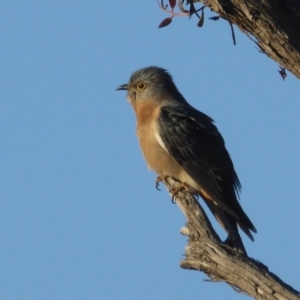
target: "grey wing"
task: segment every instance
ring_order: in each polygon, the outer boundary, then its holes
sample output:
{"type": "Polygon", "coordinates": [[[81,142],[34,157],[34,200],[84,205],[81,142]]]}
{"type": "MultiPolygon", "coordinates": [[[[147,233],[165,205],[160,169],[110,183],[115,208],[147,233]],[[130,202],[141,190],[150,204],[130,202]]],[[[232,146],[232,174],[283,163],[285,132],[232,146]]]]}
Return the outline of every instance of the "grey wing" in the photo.
{"type": "Polygon", "coordinates": [[[234,217],[242,220],[244,225],[250,229],[256,232],[256,230],[252,223],[242,209],[237,199],[241,186],[240,182],[234,169],[233,163],[225,146],[224,140],[214,124],[211,118],[190,106],[186,105],[171,104],[162,107],[158,119],[160,132],[159,133],[168,151],[183,168],[211,197],[217,204],[234,217]]]}
{"type": "Polygon", "coordinates": [[[236,174],[230,157],[225,147],[224,141],[213,122],[213,120],[204,114],[190,107],[172,105],[162,107],[158,120],[160,131],[159,133],[165,144],[169,152],[193,179],[213,196],[216,200],[223,201],[224,184],[230,184],[232,189],[238,193],[241,186],[238,178],[236,174]]]}

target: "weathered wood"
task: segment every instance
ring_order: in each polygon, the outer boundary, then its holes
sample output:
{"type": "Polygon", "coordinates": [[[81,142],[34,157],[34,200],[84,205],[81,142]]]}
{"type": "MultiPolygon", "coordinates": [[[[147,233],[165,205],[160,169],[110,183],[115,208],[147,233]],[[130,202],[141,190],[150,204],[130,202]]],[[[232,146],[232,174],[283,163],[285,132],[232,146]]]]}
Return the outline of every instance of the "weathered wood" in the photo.
{"type": "MultiPolygon", "coordinates": [[[[186,227],[181,230],[182,234],[189,236],[185,254],[187,259],[182,260],[180,266],[185,269],[197,270],[205,273],[212,281],[225,282],[232,286],[236,290],[244,293],[256,299],[289,300],[293,300],[300,299],[300,293],[285,283],[279,278],[268,270],[264,264],[257,261],[242,254],[237,250],[233,249],[222,243],[212,226],[204,211],[195,197],[189,192],[184,190],[178,193],[175,197],[175,201],[186,217],[187,221],[186,227]]],[[[168,178],[162,181],[166,186],[169,192],[180,184],[171,178],[168,178]]]]}
{"type": "Polygon", "coordinates": [[[208,7],[222,18],[229,21],[234,24],[243,32],[249,36],[257,45],[260,51],[264,53],[279,64],[293,73],[296,77],[300,78],[300,2],[297,0],[194,0],[194,2],[201,2],[208,7]]]}

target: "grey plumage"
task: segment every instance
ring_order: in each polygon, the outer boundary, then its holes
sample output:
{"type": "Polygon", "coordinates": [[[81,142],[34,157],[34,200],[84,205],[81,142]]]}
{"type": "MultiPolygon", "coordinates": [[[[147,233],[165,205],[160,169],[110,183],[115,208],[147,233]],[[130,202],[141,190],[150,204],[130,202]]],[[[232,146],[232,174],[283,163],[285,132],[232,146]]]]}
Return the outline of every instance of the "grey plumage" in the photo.
{"type": "Polygon", "coordinates": [[[231,245],[239,248],[246,252],[238,232],[237,225],[253,240],[251,232],[256,232],[256,229],[238,202],[238,197],[241,185],[228,152],[225,146],[225,142],[211,118],[191,106],[179,92],[170,74],[164,69],[157,67],[149,67],[134,72],[130,78],[128,84],[120,86],[118,89],[128,90],[127,98],[136,111],[138,123],[138,133],[141,146],[149,167],[154,170],[160,175],[168,175],[192,185],[195,190],[197,190],[219,222],[228,233],[227,242],[231,245]],[[151,143],[156,147],[159,143],[161,148],[166,150],[168,155],[160,150],[155,150],[156,154],[161,153],[161,158],[157,157],[157,162],[148,148],[151,143]],[[147,134],[154,136],[146,138],[147,134]],[[182,176],[183,170],[187,175],[182,176]],[[155,125],[149,125],[153,121],[155,125]],[[172,163],[178,167],[171,166],[172,163]]]}

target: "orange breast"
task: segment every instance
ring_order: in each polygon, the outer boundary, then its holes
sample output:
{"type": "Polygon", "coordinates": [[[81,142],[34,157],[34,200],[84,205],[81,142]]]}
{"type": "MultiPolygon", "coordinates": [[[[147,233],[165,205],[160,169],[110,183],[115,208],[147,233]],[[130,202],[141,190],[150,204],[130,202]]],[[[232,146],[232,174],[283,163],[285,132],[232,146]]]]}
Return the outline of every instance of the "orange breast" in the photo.
{"type": "Polygon", "coordinates": [[[157,138],[156,133],[158,136],[158,127],[156,121],[160,112],[160,107],[153,102],[148,102],[144,103],[140,103],[135,109],[137,116],[137,134],[142,152],[147,163],[148,168],[154,171],[159,175],[163,175],[170,176],[178,180],[187,184],[196,190],[207,199],[213,200],[212,199],[209,194],[198,185],[184,170],[168,152],[167,150],[162,147],[157,138]]]}

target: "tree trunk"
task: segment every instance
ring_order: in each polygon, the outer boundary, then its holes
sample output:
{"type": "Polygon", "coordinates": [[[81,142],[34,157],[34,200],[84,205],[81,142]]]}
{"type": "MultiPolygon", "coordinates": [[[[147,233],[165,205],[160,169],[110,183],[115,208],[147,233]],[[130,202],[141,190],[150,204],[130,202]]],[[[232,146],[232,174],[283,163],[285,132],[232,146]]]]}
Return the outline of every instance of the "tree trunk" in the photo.
{"type": "Polygon", "coordinates": [[[300,4],[299,0],[194,0],[194,2],[201,2],[221,17],[236,25],[241,31],[245,33],[257,44],[261,51],[285,68],[292,72],[296,77],[300,78],[300,4]]]}
{"type": "MultiPolygon", "coordinates": [[[[203,271],[209,276],[212,281],[220,282],[225,282],[232,286],[236,291],[244,293],[256,299],[289,300],[300,299],[300,293],[295,290],[269,271],[267,267],[263,264],[222,243],[212,226],[205,213],[198,202],[192,194],[186,191],[181,191],[175,197],[175,201],[187,218],[187,224],[180,232],[189,237],[186,249],[186,259],[182,260],[180,264],[182,268],[203,271]]],[[[181,184],[170,178],[168,178],[163,181],[169,191],[181,184]]]]}

